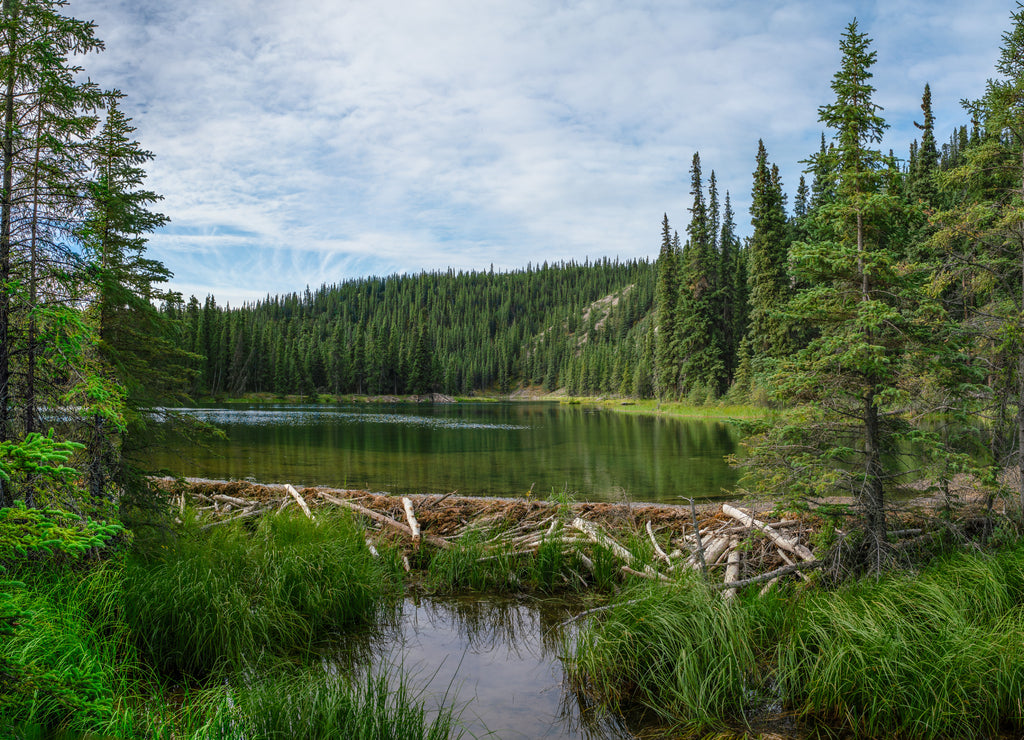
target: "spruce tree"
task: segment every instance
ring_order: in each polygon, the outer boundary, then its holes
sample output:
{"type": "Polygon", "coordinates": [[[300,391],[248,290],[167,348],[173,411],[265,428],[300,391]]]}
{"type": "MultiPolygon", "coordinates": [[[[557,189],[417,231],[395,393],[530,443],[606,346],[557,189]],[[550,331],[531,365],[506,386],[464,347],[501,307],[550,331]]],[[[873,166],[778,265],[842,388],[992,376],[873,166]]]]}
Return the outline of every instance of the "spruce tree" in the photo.
{"type": "Polygon", "coordinates": [[[794,349],[790,340],[789,323],[784,314],[783,308],[789,297],[788,253],[791,233],[784,208],[783,194],[773,167],[769,163],[763,141],[759,141],[752,192],[751,217],[753,232],[748,245],[749,323],[746,339],[747,349],[755,382],[763,383],[763,375],[771,370],[778,358],[788,355],[794,349]]]}
{"type": "Polygon", "coordinates": [[[799,405],[792,422],[767,431],[750,459],[772,471],[760,481],[768,490],[803,499],[844,492],[856,501],[852,512],[858,534],[853,561],[873,570],[883,567],[889,558],[886,509],[888,492],[900,479],[899,457],[913,438],[919,446],[916,456],[943,458],[941,446],[923,430],[913,428],[908,421],[910,395],[906,378],[911,369],[940,366],[956,368],[961,347],[951,322],[928,292],[929,269],[907,259],[909,233],[899,216],[905,202],[885,190],[890,160],[875,148],[886,126],[872,100],[871,69],[876,56],[854,20],[841,38],[842,63],[832,82],[835,101],[819,109],[819,119],[834,131],[835,200],[814,210],[813,241],[793,244],[792,259],[796,277],[806,286],[788,303],[787,312],[795,321],[815,327],[819,335],[791,358],[780,359],[773,383],[782,398],[799,405]]]}
{"type": "Polygon", "coordinates": [[[667,214],[665,213],[662,224],[662,241],[658,259],[656,264],[657,274],[655,301],[656,323],[654,362],[656,392],[660,398],[677,395],[678,390],[678,353],[677,336],[680,282],[679,275],[681,257],[678,247],[678,238],[673,238],[667,214]]]}

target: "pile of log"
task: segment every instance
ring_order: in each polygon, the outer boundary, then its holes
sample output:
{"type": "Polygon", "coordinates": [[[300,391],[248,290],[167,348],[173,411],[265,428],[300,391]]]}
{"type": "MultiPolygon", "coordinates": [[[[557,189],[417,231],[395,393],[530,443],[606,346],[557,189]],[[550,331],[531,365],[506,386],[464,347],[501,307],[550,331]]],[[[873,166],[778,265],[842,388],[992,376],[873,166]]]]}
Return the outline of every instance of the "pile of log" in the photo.
{"type": "Polygon", "coordinates": [[[761,582],[765,591],[786,576],[808,577],[806,572],[820,566],[807,543],[812,528],[802,519],[767,520],[754,513],[728,504],[696,510],[679,507],[630,506],[623,504],[564,504],[503,499],[453,498],[454,494],[398,497],[339,489],[305,488],[301,492],[291,485],[248,485],[242,494],[236,484],[232,494],[221,492],[228,485],[204,480],[198,484],[173,488],[177,508],[183,516],[187,503],[210,519],[202,528],[296,508],[313,521],[320,509],[341,508],[354,512],[366,522],[366,543],[374,554],[383,539],[403,546],[409,553],[425,546],[448,550],[471,538],[482,547],[481,559],[535,554],[545,542],[557,541],[565,553],[574,553],[589,570],[595,569],[586,551],[597,545],[620,560],[623,574],[667,582],[680,570],[698,571],[717,584],[728,600],[737,589],[761,582]],[[621,543],[631,536],[634,544],[648,539],[652,556],[647,563],[621,543]]]}

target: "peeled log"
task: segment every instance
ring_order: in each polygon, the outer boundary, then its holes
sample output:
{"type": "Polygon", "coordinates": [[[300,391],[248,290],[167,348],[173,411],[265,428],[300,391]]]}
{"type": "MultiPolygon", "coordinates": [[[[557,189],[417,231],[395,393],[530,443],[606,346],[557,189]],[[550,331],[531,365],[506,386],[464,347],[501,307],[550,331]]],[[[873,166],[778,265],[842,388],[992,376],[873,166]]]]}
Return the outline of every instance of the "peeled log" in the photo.
{"type": "MultiPolygon", "coordinates": [[[[592,541],[611,550],[617,556],[631,566],[635,559],[629,551],[606,534],[596,525],[577,517],[572,521],[570,526],[584,533],[592,541]]],[[[657,577],[657,573],[650,566],[644,565],[644,572],[650,576],[657,577]]]]}
{"type": "Polygon", "coordinates": [[[729,552],[726,570],[724,580],[724,587],[727,589],[723,595],[726,599],[732,599],[736,592],[728,587],[739,580],[740,564],[742,556],[741,551],[734,549],[729,552]]]}
{"type": "Polygon", "coordinates": [[[783,536],[766,524],[743,512],[727,504],[723,504],[722,512],[740,521],[746,525],[763,531],[779,548],[796,555],[809,562],[815,561],[815,556],[804,546],[783,536]]]}
{"type": "Polygon", "coordinates": [[[403,497],[402,502],[407,520],[410,528],[412,537],[414,544],[418,546],[421,536],[420,526],[415,516],[412,502],[409,498],[403,497]]]}
{"type": "Polygon", "coordinates": [[[314,518],[306,502],[291,484],[286,484],[285,487],[288,493],[297,503],[307,517],[312,520],[314,518]]]}
{"type": "MultiPolygon", "coordinates": [[[[402,532],[411,537],[413,532],[408,526],[389,517],[359,505],[347,500],[337,498],[321,491],[317,494],[323,499],[335,505],[351,509],[379,523],[402,532]]],[[[451,545],[448,541],[436,536],[428,534],[422,534],[423,540],[443,549],[450,549],[451,545]]]]}

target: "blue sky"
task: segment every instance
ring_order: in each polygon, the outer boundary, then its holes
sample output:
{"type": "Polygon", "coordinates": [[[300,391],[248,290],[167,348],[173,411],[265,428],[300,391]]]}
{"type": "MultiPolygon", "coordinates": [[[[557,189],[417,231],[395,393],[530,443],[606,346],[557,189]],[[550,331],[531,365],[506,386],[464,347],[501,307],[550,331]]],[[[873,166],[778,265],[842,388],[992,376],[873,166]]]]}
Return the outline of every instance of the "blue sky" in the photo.
{"type": "Polygon", "coordinates": [[[838,38],[853,17],[874,41],[876,98],[891,129],[884,145],[905,157],[925,82],[931,83],[939,142],[966,120],[958,101],[981,95],[1016,4],[1012,0],[839,2],[815,0],[734,0],[725,2],[597,0],[210,0],[70,0],[69,14],[95,22],[108,50],[81,60],[89,76],[104,87],[121,89],[142,145],[154,152],[148,185],[165,197],[159,207],[172,221],[150,239],[150,253],[175,273],[174,289],[230,304],[366,275],[441,269],[513,269],[547,261],[606,257],[655,257],[663,212],[681,233],[686,227],[691,156],[700,150],[705,176],[715,169],[721,191],[730,190],[741,235],[749,234],[749,194],[758,138],[762,138],[792,198],[805,158],[817,149],[822,129],[816,118],[839,62],[838,38]]]}

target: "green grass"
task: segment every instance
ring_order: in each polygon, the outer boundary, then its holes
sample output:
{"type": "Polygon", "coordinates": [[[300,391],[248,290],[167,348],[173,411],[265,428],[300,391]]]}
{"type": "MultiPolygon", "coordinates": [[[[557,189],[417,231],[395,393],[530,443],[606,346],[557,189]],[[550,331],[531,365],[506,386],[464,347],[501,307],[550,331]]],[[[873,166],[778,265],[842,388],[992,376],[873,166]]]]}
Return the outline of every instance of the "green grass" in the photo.
{"type": "Polygon", "coordinates": [[[105,732],[116,722],[121,707],[128,701],[136,702],[146,690],[140,687],[154,680],[154,675],[139,658],[126,625],[120,620],[118,608],[120,562],[110,562],[89,568],[58,567],[48,571],[34,566],[18,573],[26,585],[13,591],[12,602],[23,615],[14,634],[0,642],[0,658],[7,664],[9,673],[0,680],[0,737],[45,736],[54,732],[105,732]]]}
{"type": "Polygon", "coordinates": [[[374,560],[366,547],[361,529],[347,515],[322,516],[314,523],[298,515],[263,517],[251,532],[241,524],[216,526],[204,532],[188,531],[173,544],[158,549],[153,557],[131,559],[126,568],[124,582],[124,616],[150,662],[162,672],[201,676],[223,668],[236,669],[256,662],[264,655],[301,655],[336,631],[371,620],[383,598],[397,591],[399,580],[393,559],[374,560]]]}
{"type": "Polygon", "coordinates": [[[194,736],[196,740],[237,740],[256,738],[263,740],[312,740],[344,738],[355,740],[435,740],[461,736],[456,730],[455,716],[450,708],[440,708],[431,719],[425,707],[424,698],[411,692],[403,680],[392,681],[384,674],[368,675],[362,679],[353,680],[317,667],[284,672],[239,685],[212,691],[217,707],[205,729],[194,736]]]}
{"type": "Polygon", "coordinates": [[[994,556],[956,555],[937,562],[917,575],[896,575],[827,592],[758,597],[755,589],[729,605],[718,592],[688,581],[677,587],[647,586],[622,594],[623,603],[581,631],[572,649],[571,672],[577,685],[604,704],[614,707],[643,706],[694,732],[710,731],[724,723],[739,723],[774,703],[808,722],[819,723],[863,737],[952,738],[992,737],[1003,731],[1019,737],[1024,725],[1024,550],[1019,546],[994,556]]]}

